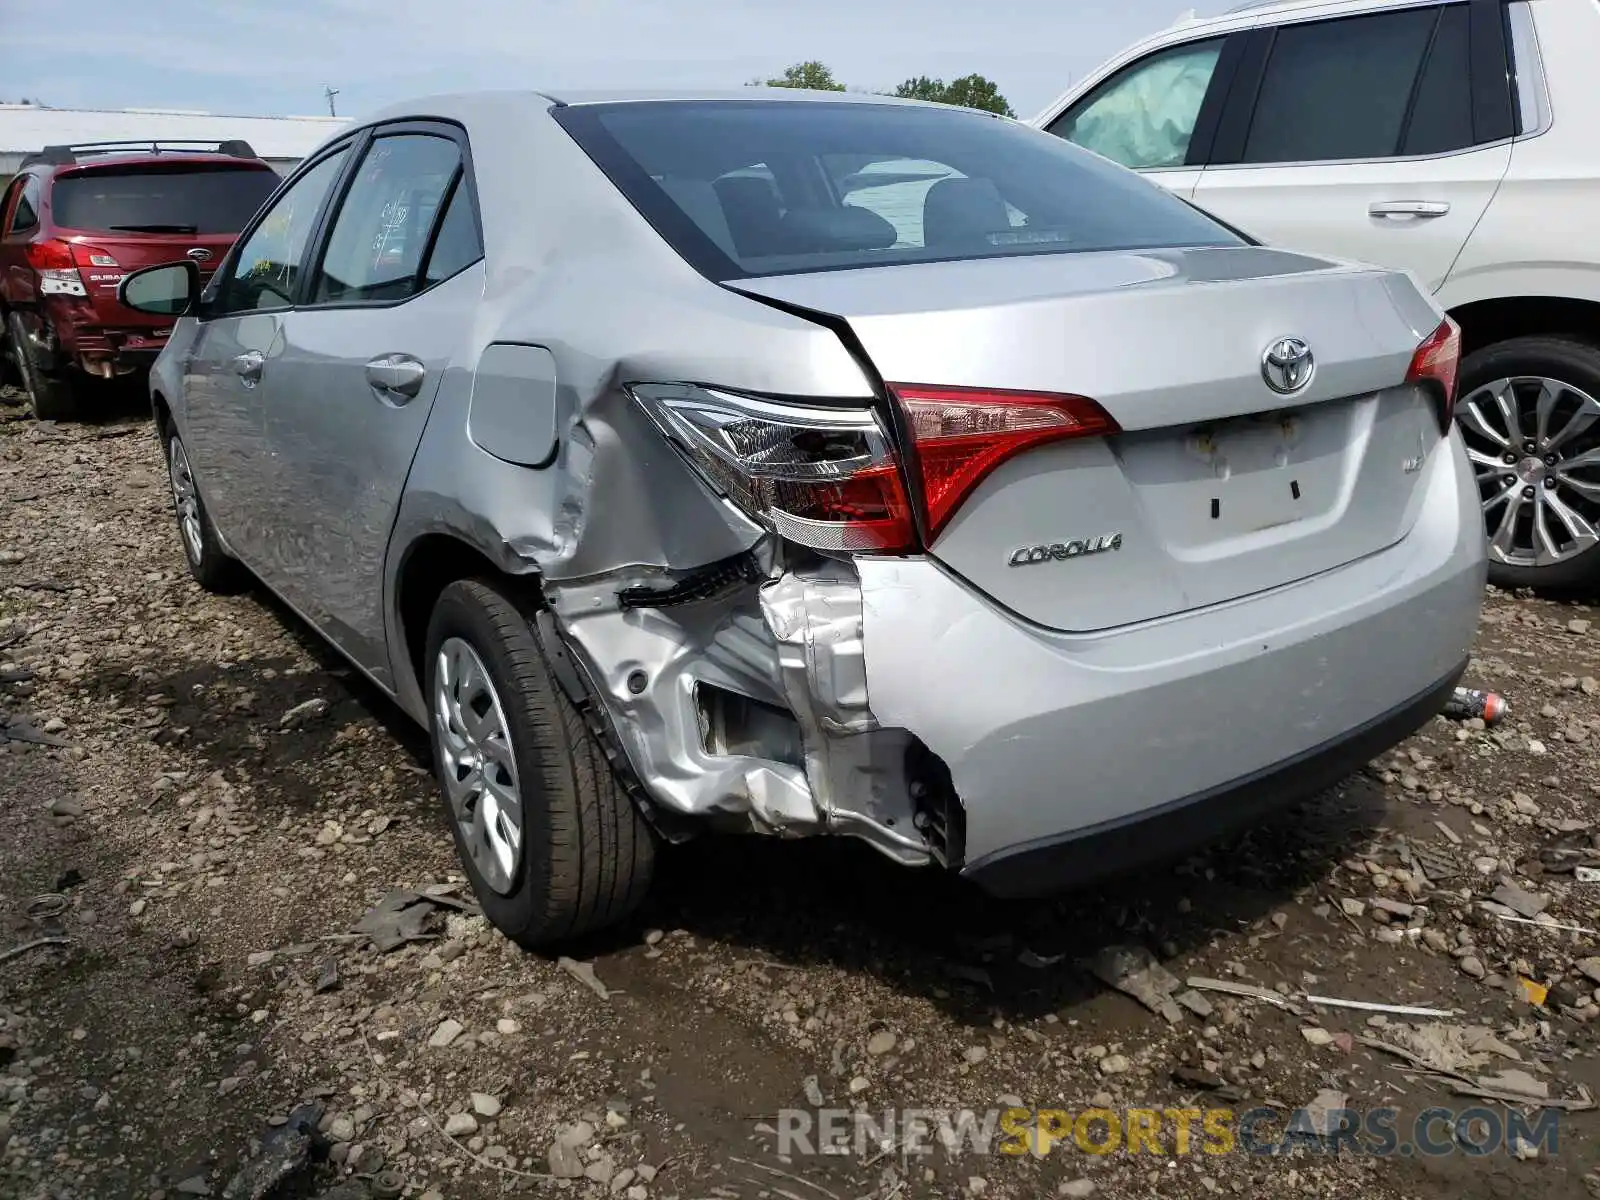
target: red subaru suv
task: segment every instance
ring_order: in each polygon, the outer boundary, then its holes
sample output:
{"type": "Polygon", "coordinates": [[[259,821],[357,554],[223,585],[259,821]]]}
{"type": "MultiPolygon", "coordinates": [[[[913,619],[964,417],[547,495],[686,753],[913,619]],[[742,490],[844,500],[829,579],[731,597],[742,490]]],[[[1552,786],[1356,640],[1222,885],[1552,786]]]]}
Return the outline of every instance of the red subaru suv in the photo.
{"type": "Polygon", "coordinates": [[[132,311],[118,303],[117,284],[130,270],[189,257],[198,263],[203,277],[210,277],[240,230],[279,183],[279,176],[243,141],[195,143],[160,141],[51,146],[27,158],[0,198],[0,314],[6,363],[14,370],[38,420],[72,417],[86,398],[88,381],[147,370],[165,343],[173,321],[132,311]]]}

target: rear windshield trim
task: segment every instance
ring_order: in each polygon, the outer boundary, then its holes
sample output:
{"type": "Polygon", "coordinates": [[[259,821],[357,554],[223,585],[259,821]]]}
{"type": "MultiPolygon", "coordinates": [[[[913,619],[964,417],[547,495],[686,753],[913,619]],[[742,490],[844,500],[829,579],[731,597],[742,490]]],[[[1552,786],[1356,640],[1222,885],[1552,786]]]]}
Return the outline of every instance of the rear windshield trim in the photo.
{"type": "MultiPolygon", "coordinates": [[[[549,114],[608,178],[621,195],[692,268],[713,282],[731,283],[743,280],[910,264],[976,261],[971,253],[925,254],[900,262],[854,262],[810,265],[794,264],[771,270],[751,270],[727,253],[669,196],[605,126],[605,116],[642,107],[688,109],[737,106],[751,108],[780,106],[796,102],[753,98],[749,100],[661,100],[595,103],[551,108],[549,114]]],[[[1073,249],[1030,250],[1021,245],[1014,251],[985,254],[981,258],[1010,258],[1052,254],[1098,253],[1181,248],[1175,243],[1138,242],[1121,245],[1100,244],[1073,249]]],[[[1217,229],[1217,241],[1194,241],[1193,246],[1252,245],[1254,241],[1182,197],[1167,193],[1217,229]]],[[[871,107],[860,102],[806,101],[806,108],[839,110],[871,107]]],[[[954,107],[947,116],[974,121],[998,121],[1003,117],[954,107]]]]}

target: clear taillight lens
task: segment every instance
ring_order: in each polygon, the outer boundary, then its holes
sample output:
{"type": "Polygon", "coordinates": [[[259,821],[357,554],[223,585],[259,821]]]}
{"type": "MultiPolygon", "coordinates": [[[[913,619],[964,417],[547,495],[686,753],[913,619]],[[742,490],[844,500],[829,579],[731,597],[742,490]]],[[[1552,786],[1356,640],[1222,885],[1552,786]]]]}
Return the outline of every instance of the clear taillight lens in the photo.
{"type": "Polygon", "coordinates": [[[975,488],[1003,462],[1020,453],[1051,441],[1119,432],[1116,422],[1098,403],[1086,397],[1065,394],[890,383],[889,388],[905,414],[921,473],[928,540],[932,541],[975,488]]]}
{"type": "Polygon", "coordinates": [[[1436,393],[1441,430],[1445,435],[1449,432],[1456,400],[1461,347],[1461,329],[1447,316],[1442,324],[1417,347],[1406,376],[1406,383],[1420,383],[1428,386],[1436,393]]]}
{"type": "Polygon", "coordinates": [[[688,385],[636,385],[629,389],[635,400],[713,486],[760,525],[795,543],[834,552],[904,552],[916,544],[911,509],[894,449],[876,414],[867,407],[829,407],[787,404],[688,385]]]}

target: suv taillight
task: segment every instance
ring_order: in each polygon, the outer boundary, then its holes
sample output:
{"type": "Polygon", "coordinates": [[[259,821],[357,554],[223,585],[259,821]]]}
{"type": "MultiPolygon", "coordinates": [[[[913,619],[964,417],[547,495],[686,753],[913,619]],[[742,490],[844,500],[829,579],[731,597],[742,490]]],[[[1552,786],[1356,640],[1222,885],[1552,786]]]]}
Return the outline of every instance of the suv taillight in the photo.
{"type": "Polygon", "coordinates": [[[1442,324],[1417,347],[1406,375],[1406,382],[1425,385],[1435,393],[1442,434],[1449,434],[1456,399],[1461,346],[1461,329],[1447,316],[1442,324]]]}
{"type": "Polygon", "coordinates": [[[26,245],[24,252],[26,259],[37,275],[40,295],[61,295],[83,298],[88,294],[77,267],[72,245],[64,240],[53,239],[26,245]]]}
{"type": "Polygon", "coordinates": [[[667,437],[696,466],[709,483],[758,524],[788,540],[820,550],[839,552],[903,552],[915,547],[915,530],[899,462],[886,432],[871,408],[787,404],[692,385],[634,385],[629,391],[667,437]]]}
{"type": "Polygon", "coordinates": [[[1004,461],[1048,442],[1120,432],[1115,420],[1094,400],[1076,395],[1023,391],[962,388],[932,385],[892,384],[888,387],[904,413],[922,478],[926,535],[931,542],[976,487],[1004,461]]]}

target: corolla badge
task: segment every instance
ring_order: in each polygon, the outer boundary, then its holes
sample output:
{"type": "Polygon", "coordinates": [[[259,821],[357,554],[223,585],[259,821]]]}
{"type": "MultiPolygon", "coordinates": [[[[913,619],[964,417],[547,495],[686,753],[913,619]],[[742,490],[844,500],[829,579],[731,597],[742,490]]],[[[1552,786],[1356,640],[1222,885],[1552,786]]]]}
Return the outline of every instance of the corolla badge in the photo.
{"type": "Polygon", "coordinates": [[[1291,394],[1302,390],[1310,383],[1315,371],[1315,359],[1308,345],[1298,337],[1279,337],[1267,346],[1262,355],[1261,366],[1262,376],[1268,387],[1279,394],[1291,394]]]}
{"type": "Polygon", "coordinates": [[[1036,545],[1017,548],[1009,555],[1008,566],[1015,567],[1064,560],[1121,549],[1123,536],[1119,531],[1090,538],[1073,540],[1045,545],[1036,545]]]}

